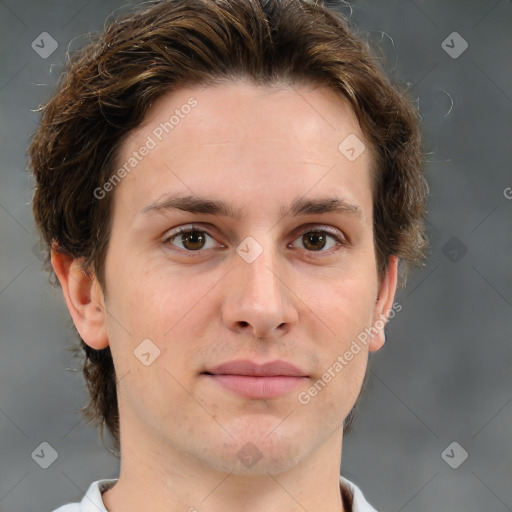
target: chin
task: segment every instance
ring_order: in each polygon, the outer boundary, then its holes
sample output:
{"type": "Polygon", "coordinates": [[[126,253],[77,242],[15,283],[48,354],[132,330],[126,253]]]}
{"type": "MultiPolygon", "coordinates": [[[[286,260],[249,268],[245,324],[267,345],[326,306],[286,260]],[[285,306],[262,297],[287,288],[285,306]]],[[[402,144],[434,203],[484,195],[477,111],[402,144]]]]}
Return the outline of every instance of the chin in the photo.
{"type": "MultiPolygon", "coordinates": [[[[279,474],[290,470],[298,465],[306,456],[300,436],[294,436],[295,440],[281,436],[277,439],[267,436],[268,430],[261,437],[253,437],[246,435],[222,447],[222,453],[209,458],[214,460],[213,466],[219,470],[241,475],[258,475],[279,474]]],[[[208,460],[207,464],[211,465],[212,460],[208,460]]]]}

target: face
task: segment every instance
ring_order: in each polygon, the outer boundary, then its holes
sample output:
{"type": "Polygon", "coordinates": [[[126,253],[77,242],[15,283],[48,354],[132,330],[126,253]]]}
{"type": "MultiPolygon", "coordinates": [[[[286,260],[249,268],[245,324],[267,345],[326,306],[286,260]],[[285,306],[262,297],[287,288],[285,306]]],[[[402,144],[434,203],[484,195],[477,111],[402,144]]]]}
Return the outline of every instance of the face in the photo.
{"type": "Polygon", "coordinates": [[[343,420],[353,407],[363,382],[369,350],[379,349],[383,339],[378,335],[352,350],[354,340],[375,322],[392,299],[393,287],[377,277],[372,225],[371,160],[368,148],[357,157],[341,143],[349,136],[356,153],[366,142],[351,107],[335,93],[325,88],[263,88],[245,82],[205,88],[186,88],[168,94],[155,103],[141,126],[124,142],[118,164],[122,179],[109,193],[114,193],[112,230],[105,266],[106,283],[105,326],[118,377],[121,435],[136,441],[157,458],[175,454],[227,472],[262,474],[290,469],[330,442],[335,447],[341,442],[343,420]],[[240,359],[260,364],[281,359],[299,368],[301,377],[276,377],[257,382],[258,377],[221,377],[204,374],[219,364],[240,359]],[[199,199],[211,201],[196,212],[199,199]],[[379,290],[392,291],[379,298],[379,290]],[[195,201],[178,200],[187,196],[195,201]]]}

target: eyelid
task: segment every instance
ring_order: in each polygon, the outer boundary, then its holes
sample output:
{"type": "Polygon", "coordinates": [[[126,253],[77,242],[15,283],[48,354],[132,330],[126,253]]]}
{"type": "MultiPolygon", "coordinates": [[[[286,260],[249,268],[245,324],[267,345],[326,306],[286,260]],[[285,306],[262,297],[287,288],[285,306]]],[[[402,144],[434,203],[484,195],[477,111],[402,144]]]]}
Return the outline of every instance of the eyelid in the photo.
{"type": "MultiPolygon", "coordinates": [[[[213,228],[206,227],[199,224],[186,224],[188,225],[183,225],[166,232],[162,238],[163,244],[168,243],[172,239],[183,233],[187,233],[195,231],[203,232],[207,234],[211,238],[216,239],[210,232],[213,228]]],[[[201,251],[187,251],[190,252],[203,252],[201,251]]],[[[219,245],[224,246],[224,245],[219,243],[219,245]]]]}
{"type": "Polygon", "coordinates": [[[298,228],[298,232],[297,236],[305,234],[309,232],[314,232],[318,231],[325,232],[330,235],[337,239],[341,243],[348,244],[350,243],[348,237],[340,230],[336,228],[327,225],[319,224],[307,224],[298,228]]]}

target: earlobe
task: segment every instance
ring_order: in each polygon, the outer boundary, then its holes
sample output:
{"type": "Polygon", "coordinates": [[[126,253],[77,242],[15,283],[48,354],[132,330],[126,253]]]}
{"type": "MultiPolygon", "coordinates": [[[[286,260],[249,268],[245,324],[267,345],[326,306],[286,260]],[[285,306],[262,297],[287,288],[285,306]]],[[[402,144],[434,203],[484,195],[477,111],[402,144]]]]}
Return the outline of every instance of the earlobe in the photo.
{"type": "Polygon", "coordinates": [[[109,343],[106,331],[105,318],[105,306],[103,293],[95,276],[86,272],[82,267],[81,260],[74,258],[70,255],[58,252],[54,246],[51,253],[51,262],[62,288],[67,306],[74,323],[82,339],[92,348],[99,350],[107,347],[109,343]]]}
{"type": "Polygon", "coordinates": [[[385,334],[384,329],[392,309],[397,288],[398,272],[398,258],[395,256],[390,256],[388,270],[385,275],[380,284],[379,293],[375,304],[372,329],[374,333],[369,344],[369,351],[377,351],[385,344],[385,334]]]}

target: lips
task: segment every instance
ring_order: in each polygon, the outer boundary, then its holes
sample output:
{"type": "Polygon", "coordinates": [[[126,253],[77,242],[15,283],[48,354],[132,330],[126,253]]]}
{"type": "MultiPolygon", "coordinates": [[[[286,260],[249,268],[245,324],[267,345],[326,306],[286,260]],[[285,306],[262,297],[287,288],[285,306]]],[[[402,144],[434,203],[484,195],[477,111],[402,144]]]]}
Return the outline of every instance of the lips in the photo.
{"type": "Polygon", "coordinates": [[[207,378],[221,387],[244,397],[254,399],[266,399],[275,398],[295,390],[309,378],[307,374],[290,363],[282,360],[278,360],[260,365],[248,360],[237,360],[221,364],[203,373],[207,378]]]}
{"type": "Polygon", "coordinates": [[[290,363],[283,360],[277,360],[260,365],[249,360],[236,360],[227,362],[221,364],[202,373],[217,375],[240,375],[258,377],[286,376],[301,377],[308,377],[307,373],[301,370],[290,363]]]}

